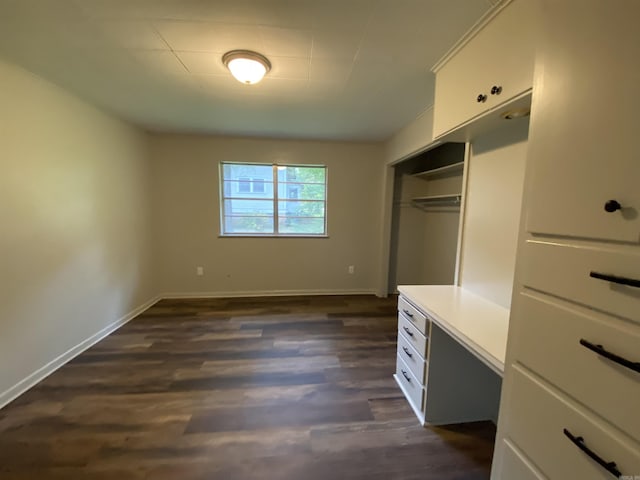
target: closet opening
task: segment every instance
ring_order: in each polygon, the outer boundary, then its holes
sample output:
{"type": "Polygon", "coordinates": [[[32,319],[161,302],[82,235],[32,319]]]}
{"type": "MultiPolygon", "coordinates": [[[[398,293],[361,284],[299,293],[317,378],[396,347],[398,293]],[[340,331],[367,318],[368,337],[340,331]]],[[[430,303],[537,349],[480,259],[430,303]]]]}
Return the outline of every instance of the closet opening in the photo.
{"type": "Polygon", "coordinates": [[[414,156],[394,165],[394,180],[388,286],[388,293],[397,293],[397,285],[454,285],[458,279],[456,273],[460,254],[460,227],[464,204],[464,179],[467,145],[463,143],[447,143],[414,156]]]}

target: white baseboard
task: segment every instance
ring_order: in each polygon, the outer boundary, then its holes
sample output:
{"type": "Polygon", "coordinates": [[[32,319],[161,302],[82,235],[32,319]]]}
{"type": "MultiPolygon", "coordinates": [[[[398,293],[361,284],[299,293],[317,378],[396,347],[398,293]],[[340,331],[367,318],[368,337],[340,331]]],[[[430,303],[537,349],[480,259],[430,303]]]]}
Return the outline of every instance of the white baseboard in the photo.
{"type": "Polygon", "coordinates": [[[112,333],[149,308],[159,301],[162,297],[158,296],[151,299],[145,303],[78,344],[34,372],[16,384],[0,394],[0,409],[2,408],[34,386],[68,362],[107,336],[112,333]]]}
{"type": "Polygon", "coordinates": [[[71,360],[104,338],[118,329],[162,299],[216,298],[227,298],[271,296],[334,295],[376,295],[376,290],[270,290],[267,291],[204,292],[168,293],[156,296],[85,340],[73,347],[0,394],[0,409],[21,395],[71,360]]]}
{"type": "Polygon", "coordinates": [[[165,293],[161,295],[161,299],[178,299],[201,298],[227,298],[250,297],[281,296],[295,296],[318,295],[376,295],[375,289],[367,290],[320,290],[271,290],[249,291],[217,292],[193,292],[165,293]]]}

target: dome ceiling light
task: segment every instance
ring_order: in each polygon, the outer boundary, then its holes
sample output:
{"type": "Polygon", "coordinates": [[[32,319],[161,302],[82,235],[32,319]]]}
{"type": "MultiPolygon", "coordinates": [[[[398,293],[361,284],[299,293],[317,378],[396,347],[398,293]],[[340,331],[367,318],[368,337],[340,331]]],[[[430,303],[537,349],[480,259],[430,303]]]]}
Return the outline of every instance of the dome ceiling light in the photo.
{"type": "Polygon", "coordinates": [[[223,55],[222,60],[224,64],[235,78],[242,83],[250,85],[260,82],[266,73],[270,71],[271,67],[270,61],[264,56],[256,52],[245,50],[232,50],[223,55]]]}

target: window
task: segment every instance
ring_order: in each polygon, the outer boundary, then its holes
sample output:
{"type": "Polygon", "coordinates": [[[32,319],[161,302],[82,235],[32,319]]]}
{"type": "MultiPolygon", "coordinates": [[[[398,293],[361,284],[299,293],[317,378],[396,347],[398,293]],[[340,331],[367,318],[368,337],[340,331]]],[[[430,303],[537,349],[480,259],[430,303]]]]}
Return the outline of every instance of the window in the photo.
{"type": "Polygon", "coordinates": [[[238,236],[251,236],[255,235],[274,236],[326,236],[326,166],[278,165],[242,163],[225,163],[221,163],[221,235],[238,236]]]}

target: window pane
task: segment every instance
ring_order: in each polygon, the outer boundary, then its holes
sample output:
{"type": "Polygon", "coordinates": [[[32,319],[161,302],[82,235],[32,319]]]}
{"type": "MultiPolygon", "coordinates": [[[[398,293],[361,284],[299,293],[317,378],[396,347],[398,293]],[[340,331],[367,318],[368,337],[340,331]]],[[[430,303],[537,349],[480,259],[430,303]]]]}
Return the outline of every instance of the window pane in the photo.
{"type": "Polygon", "coordinates": [[[289,182],[280,182],[278,186],[278,192],[279,198],[284,199],[322,200],[325,200],[326,196],[326,189],[324,184],[307,184],[296,182],[297,183],[289,182]]]}
{"type": "Polygon", "coordinates": [[[261,180],[273,182],[273,169],[271,165],[236,164],[230,163],[228,164],[223,164],[223,177],[228,183],[231,188],[227,188],[227,184],[225,184],[225,196],[242,194],[251,192],[252,181],[261,180]]]}
{"type": "Polygon", "coordinates": [[[278,166],[278,182],[288,182],[292,181],[296,182],[307,183],[325,184],[326,167],[289,166],[278,166]]]}
{"type": "Polygon", "coordinates": [[[253,193],[260,194],[255,197],[264,199],[267,194],[272,199],[273,191],[273,182],[271,178],[267,179],[251,179],[245,178],[241,179],[231,180],[225,178],[224,183],[224,189],[223,194],[225,198],[234,197],[238,197],[249,198],[254,197],[253,193]]]}
{"type": "Polygon", "coordinates": [[[310,201],[306,202],[294,201],[278,201],[279,217],[324,217],[324,202],[320,202],[310,201]]]}
{"type": "Polygon", "coordinates": [[[274,213],[274,206],[272,200],[234,199],[226,199],[224,202],[224,216],[265,216],[272,217],[274,213]]]}
{"type": "Polygon", "coordinates": [[[224,221],[224,234],[273,234],[274,232],[273,216],[266,217],[238,216],[229,217],[225,216],[224,221]]]}
{"type": "Polygon", "coordinates": [[[320,235],[325,234],[325,225],[324,218],[299,218],[279,217],[279,232],[282,234],[315,234],[320,235]]]}

